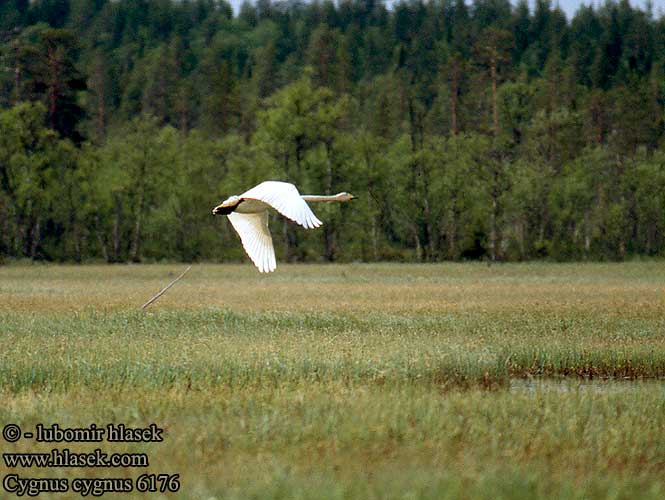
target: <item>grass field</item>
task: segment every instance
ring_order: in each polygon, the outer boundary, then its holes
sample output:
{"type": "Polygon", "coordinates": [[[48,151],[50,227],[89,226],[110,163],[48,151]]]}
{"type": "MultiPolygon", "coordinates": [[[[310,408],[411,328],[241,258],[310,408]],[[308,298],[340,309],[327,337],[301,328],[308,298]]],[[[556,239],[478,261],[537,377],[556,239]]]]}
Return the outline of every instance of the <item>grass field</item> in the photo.
{"type": "MultiPolygon", "coordinates": [[[[154,423],[165,429],[164,443],[70,444],[72,451],[146,452],[151,460],[148,469],[8,469],[2,464],[2,473],[33,477],[132,477],[145,473],[180,473],[181,489],[163,498],[377,499],[382,498],[664,498],[665,485],[665,264],[656,262],[616,264],[529,264],[488,266],[481,264],[280,266],[274,276],[259,275],[250,265],[195,265],[187,276],[144,313],[136,309],[185,267],[181,265],[105,266],[9,266],[0,268],[0,426],[13,422],[28,431],[39,423],[73,427],[119,423],[139,428],[154,423]]],[[[1,440],[3,453],[48,451],[57,446],[23,439],[11,445],[1,440]]],[[[136,492],[110,498],[140,498],[136,492]]],[[[39,498],[70,498],[53,493],[39,498]]]]}

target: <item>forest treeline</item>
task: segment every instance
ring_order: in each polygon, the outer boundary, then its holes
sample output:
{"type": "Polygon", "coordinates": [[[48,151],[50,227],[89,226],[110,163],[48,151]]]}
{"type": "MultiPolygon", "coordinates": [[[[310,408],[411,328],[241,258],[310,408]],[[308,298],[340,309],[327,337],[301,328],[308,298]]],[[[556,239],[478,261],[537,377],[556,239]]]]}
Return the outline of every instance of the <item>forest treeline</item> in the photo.
{"type": "Polygon", "coordinates": [[[223,0],[4,0],[0,5],[0,258],[66,261],[239,260],[243,250],[225,218],[211,217],[211,206],[268,178],[292,181],[305,193],[353,192],[360,200],[349,204],[313,207],[325,225],[316,231],[304,231],[277,217],[271,221],[277,254],[285,260],[434,260],[615,259],[665,254],[665,153],[663,118],[665,99],[665,19],[623,1],[579,9],[571,20],[547,0],[512,5],[508,0],[443,0],[398,2],[389,9],[379,0],[244,3],[236,16],[223,0]]]}

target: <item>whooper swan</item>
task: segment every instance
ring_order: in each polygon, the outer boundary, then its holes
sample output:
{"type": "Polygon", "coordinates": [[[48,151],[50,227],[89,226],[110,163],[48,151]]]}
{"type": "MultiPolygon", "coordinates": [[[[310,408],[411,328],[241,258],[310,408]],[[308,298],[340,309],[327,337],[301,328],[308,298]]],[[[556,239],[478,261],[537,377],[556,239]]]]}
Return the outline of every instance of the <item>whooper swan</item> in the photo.
{"type": "Polygon", "coordinates": [[[213,215],[226,215],[240,237],[243,246],[247,254],[260,272],[273,272],[276,268],[276,262],[273,244],[268,225],[268,209],[272,208],[285,217],[308,229],[319,227],[323,224],[313,213],[306,202],[336,202],[345,203],[357,198],[345,191],[332,196],[316,195],[301,195],[294,184],[276,181],[266,181],[261,183],[240,195],[233,195],[211,210],[213,215]]]}

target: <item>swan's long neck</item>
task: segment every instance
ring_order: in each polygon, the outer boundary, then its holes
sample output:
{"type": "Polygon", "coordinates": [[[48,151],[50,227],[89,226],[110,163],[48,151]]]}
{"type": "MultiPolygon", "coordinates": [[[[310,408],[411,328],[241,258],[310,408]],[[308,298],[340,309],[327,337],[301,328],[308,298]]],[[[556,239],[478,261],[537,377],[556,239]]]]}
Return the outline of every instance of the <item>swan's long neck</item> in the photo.
{"type": "Polygon", "coordinates": [[[307,202],[333,202],[337,201],[340,202],[342,201],[340,197],[342,194],[340,193],[336,195],[302,195],[301,198],[307,202]]]}

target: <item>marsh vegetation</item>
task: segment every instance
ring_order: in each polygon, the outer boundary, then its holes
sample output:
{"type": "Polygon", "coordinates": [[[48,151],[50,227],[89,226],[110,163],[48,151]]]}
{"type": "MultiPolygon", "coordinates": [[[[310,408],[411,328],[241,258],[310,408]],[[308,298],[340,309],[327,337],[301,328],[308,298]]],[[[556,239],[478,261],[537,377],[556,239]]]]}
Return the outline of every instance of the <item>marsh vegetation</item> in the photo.
{"type": "MultiPolygon", "coordinates": [[[[490,266],[478,264],[281,266],[273,276],[261,276],[249,266],[200,265],[144,313],[136,308],[180,271],[183,265],[77,266],[14,265],[0,268],[0,357],[1,425],[11,421],[24,428],[56,422],[70,427],[121,422],[137,428],[155,422],[167,430],[163,444],[107,446],[109,451],[148,452],[151,473],[181,473],[181,492],[168,498],[480,498],[660,498],[664,490],[665,423],[665,268],[658,262],[616,264],[517,264],[490,266]]],[[[32,470],[33,475],[118,476],[118,470],[32,470]]],[[[2,447],[18,451],[50,451],[52,446],[23,442],[2,447]]]]}

